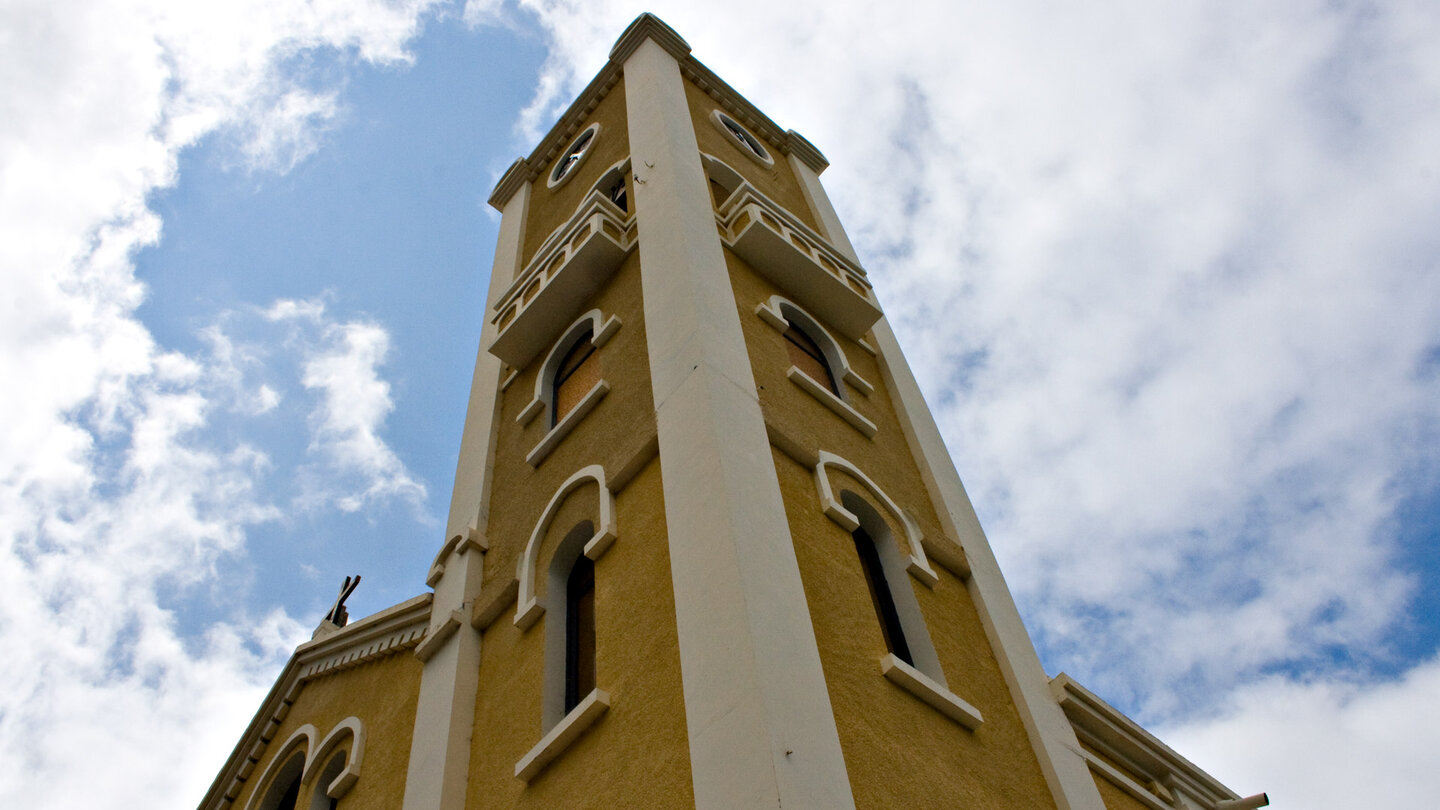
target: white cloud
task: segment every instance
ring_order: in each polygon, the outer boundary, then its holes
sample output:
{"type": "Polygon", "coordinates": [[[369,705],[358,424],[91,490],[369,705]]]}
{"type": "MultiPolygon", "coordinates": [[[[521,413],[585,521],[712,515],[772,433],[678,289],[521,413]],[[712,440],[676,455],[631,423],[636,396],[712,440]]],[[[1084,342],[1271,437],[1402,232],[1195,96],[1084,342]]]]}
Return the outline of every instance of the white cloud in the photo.
{"type": "Polygon", "coordinates": [[[228,413],[261,416],[279,407],[282,389],[262,380],[254,357],[234,348],[219,328],[206,334],[209,352],[190,357],[160,347],[135,313],[146,295],[131,262],[136,251],[159,240],[162,222],[146,205],[151,193],[175,183],[179,151],[206,136],[228,133],[254,169],[283,171],[316,147],[321,130],[337,113],[335,89],[304,73],[305,57],[400,64],[430,2],[104,2],[19,0],[0,9],[0,272],[7,282],[0,300],[0,376],[13,390],[0,404],[0,646],[0,805],[19,807],[190,805],[200,796],[301,629],[280,611],[263,618],[224,615],[196,639],[167,605],[214,586],[216,561],[241,549],[248,529],[281,515],[260,491],[273,461],[246,441],[214,434],[215,420],[228,413]],[[85,778],[75,778],[77,757],[85,759],[85,778]]]}
{"type": "MultiPolygon", "coordinates": [[[[727,5],[725,13],[680,1],[653,6],[725,80],[778,120],[810,137],[834,162],[825,182],[875,280],[1048,661],[1147,719],[1195,717],[1278,669],[1303,678],[1357,679],[1356,696],[1378,688],[1363,675],[1403,631],[1416,576],[1397,565],[1396,505],[1431,488],[1437,469],[1429,451],[1440,424],[1440,380],[1424,370],[1440,340],[1440,185],[1440,51],[1440,9],[1409,0],[1354,6],[1297,0],[1275,4],[933,4],[727,5]]],[[[527,128],[544,130],[593,71],[635,9],[623,3],[588,4],[581,21],[572,2],[521,2],[554,38],[527,128]]],[[[1320,700],[1316,717],[1341,708],[1320,700]]]]}
{"type": "Polygon", "coordinates": [[[1247,686],[1230,696],[1222,716],[1161,731],[1169,743],[1212,773],[1243,789],[1265,790],[1276,807],[1426,807],[1434,803],[1434,787],[1427,778],[1433,768],[1433,754],[1440,742],[1440,661],[1432,660],[1421,663],[1398,680],[1376,683],[1352,683],[1330,680],[1297,683],[1273,677],[1247,686]]]}
{"type": "Polygon", "coordinates": [[[302,473],[306,488],[300,499],[311,508],[332,504],[346,512],[355,512],[374,502],[398,498],[418,508],[426,498],[426,487],[412,478],[400,459],[379,434],[393,406],[389,384],[378,375],[389,351],[389,334],[379,325],[363,321],[328,322],[323,301],[281,300],[263,312],[270,321],[289,321],[293,327],[286,341],[300,356],[301,383],[319,397],[308,417],[311,427],[310,454],[318,458],[302,473]]]}

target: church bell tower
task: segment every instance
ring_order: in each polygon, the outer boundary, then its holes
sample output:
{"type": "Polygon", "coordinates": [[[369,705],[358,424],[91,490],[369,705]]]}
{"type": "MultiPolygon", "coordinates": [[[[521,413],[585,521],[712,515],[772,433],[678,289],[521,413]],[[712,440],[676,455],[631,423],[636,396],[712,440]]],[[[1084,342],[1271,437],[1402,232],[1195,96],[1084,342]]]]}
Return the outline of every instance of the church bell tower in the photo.
{"type": "Polygon", "coordinates": [[[855,808],[938,807],[1221,810],[1260,805],[1225,788],[1066,676],[1047,678],[936,427],[860,261],[818,180],[827,160],[797,132],[784,130],[698,61],[677,32],[647,13],[622,34],[604,67],[531,154],[511,165],[489,200],[503,214],[444,542],[427,573],[431,592],[341,628],[332,620],[296,652],[201,807],[448,810],[535,807],[855,808]]]}

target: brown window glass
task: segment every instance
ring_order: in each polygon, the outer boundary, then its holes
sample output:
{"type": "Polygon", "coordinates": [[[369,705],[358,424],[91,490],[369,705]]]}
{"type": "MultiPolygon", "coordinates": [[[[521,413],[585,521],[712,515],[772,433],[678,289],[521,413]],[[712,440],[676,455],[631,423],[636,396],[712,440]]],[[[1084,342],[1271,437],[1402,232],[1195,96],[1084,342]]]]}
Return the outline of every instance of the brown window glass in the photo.
{"type": "Polygon", "coordinates": [[[556,372],[553,384],[551,425],[552,427],[582,399],[599,380],[599,364],[597,352],[592,342],[592,334],[588,332],[579,339],[562,360],[556,372]]]}
{"type": "Polygon", "coordinates": [[[582,554],[576,561],[567,580],[566,613],[566,659],[564,711],[568,714],[596,685],[595,660],[594,563],[582,554]]]}
{"type": "Polygon", "coordinates": [[[794,366],[838,396],[839,391],[824,354],[819,347],[806,333],[792,325],[784,333],[790,361],[794,366]]]}
{"type": "Polygon", "coordinates": [[[875,543],[863,529],[858,529],[851,534],[857,550],[888,651],[907,664],[914,665],[913,659],[904,635],[897,609],[875,543]]]}

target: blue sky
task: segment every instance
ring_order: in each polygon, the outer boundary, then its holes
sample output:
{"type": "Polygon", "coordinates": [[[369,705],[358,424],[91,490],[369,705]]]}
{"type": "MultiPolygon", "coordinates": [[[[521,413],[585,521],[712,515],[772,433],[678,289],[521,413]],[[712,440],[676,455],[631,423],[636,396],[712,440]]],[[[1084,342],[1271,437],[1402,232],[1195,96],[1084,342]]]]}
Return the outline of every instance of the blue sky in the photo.
{"type": "MultiPolygon", "coordinates": [[[[928,395],[1049,671],[1068,671],[1244,794],[1267,790],[1278,807],[1426,806],[1430,752],[1440,743],[1440,464],[1440,147],[1440,9],[1426,2],[1216,4],[838,3],[652,4],[706,63],[782,125],[803,132],[832,160],[824,179],[928,395]]],[[[233,0],[208,4],[21,0],[0,13],[0,261],[10,290],[0,303],[0,415],[10,427],[0,444],[0,806],[195,804],[295,644],[309,635],[345,574],[364,575],[350,609],[358,617],[417,594],[443,529],[497,221],[484,202],[501,171],[551,124],[641,7],[624,3],[233,0]]]]}

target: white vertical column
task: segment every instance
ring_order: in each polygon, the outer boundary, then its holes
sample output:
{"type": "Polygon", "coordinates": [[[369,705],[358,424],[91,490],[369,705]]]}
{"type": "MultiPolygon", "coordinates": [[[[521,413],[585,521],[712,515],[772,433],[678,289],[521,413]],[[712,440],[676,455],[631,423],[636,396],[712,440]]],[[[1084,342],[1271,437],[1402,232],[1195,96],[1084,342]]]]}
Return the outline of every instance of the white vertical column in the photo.
{"type": "MultiPolygon", "coordinates": [[[[902,429],[922,474],[945,531],[961,543],[972,571],[967,587],[1059,810],[1104,810],[1103,802],[1081,753],[1074,730],[1049,691],[1048,680],[1023,622],[932,414],[887,320],[883,317],[872,329],[885,383],[897,407],[902,429]]],[[[825,234],[832,244],[858,263],[858,257],[815,171],[792,157],[791,162],[825,234]]]]}
{"type": "Polygon", "coordinates": [[[847,808],[854,804],[738,315],[678,64],[663,48],[647,38],[624,62],[648,349],[652,378],[696,807],[847,808]]]}
{"type": "Polygon", "coordinates": [[[445,556],[437,560],[444,572],[435,583],[428,638],[441,638],[438,647],[427,646],[419,694],[404,796],[405,810],[463,810],[466,798],[473,720],[479,683],[480,635],[469,625],[470,603],[476,598],[482,580],[484,556],[479,547],[470,543],[471,527],[482,537],[487,529],[488,501],[494,462],[494,437],[498,416],[501,361],[486,350],[496,331],[490,320],[491,305],[509,288],[516,274],[529,197],[529,184],[523,185],[505,205],[491,278],[445,537],[463,536],[463,542],[447,545],[445,556]]]}

